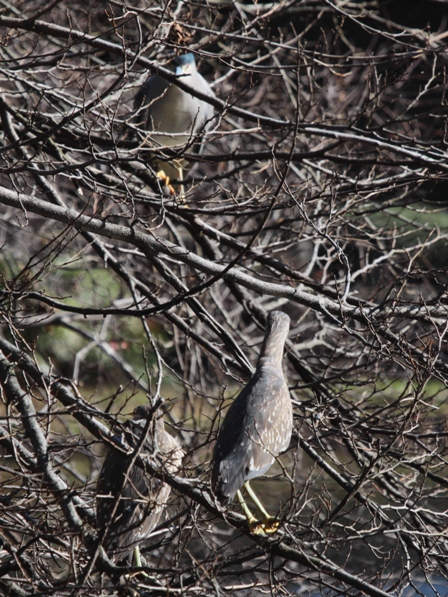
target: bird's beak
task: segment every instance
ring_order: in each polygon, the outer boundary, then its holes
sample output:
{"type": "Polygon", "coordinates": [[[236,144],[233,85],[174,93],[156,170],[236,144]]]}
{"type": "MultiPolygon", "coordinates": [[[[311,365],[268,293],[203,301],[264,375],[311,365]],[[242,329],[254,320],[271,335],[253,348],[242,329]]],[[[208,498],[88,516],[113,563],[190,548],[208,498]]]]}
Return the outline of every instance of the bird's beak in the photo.
{"type": "Polygon", "coordinates": [[[180,76],[184,76],[184,77],[191,74],[191,65],[189,64],[185,64],[187,65],[180,65],[176,67],[176,75],[180,76]]]}

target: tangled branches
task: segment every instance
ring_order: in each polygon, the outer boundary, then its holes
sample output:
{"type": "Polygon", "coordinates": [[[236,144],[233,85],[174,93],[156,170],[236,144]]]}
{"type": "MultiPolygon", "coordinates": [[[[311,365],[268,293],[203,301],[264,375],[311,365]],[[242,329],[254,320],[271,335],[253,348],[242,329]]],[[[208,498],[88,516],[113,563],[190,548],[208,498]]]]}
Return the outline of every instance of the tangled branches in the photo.
{"type": "Polygon", "coordinates": [[[267,594],[404,596],[446,584],[447,562],[446,329],[448,280],[446,198],[446,44],[442,29],[443,5],[432,1],[423,21],[419,11],[402,16],[378,2],[286,1],[266,4],[155,1],[79,3],[56,0],[43,8],[40,2],[3,2],[0,17],[0,145],[1,260],[0,319],[1,452],[0,585],[7,595],[125,594],[130,588],[142,594],[267,594]],[[279,511],[280,530],[269,538],[252,536],[236,503],[223,511],[210,494],[210,460],[216,433],[230,400],[250,377],[260,349],[267,313],[277,308],[292,318],[284,365],[293,402],[295,427],[291,446],[256,488],[267,496],[269,511],[279,511]],[[99,541],[95,519],[96,480],[107,444],[117,450],[114,437],[137,404],[164,399],[166,426],[185,451],[181,474],[172,474],[137,453],[136,465],[171,485],[170,502],[151,538],[141,546],[147,577],[111,561],[99,541]],[[152,147],[133,120],[134,96],[150,75],[156,73],[188,89],[167,67],[170,57],[192,51],[199,69],[217,95],[200,98],[214,106],[216,119],[198,154],[193,139],[182,148],[152,147]],[[183,182],[186,197],[168,194],[156,175],[155,160],[187,160],[193,166],[183,182]]]}

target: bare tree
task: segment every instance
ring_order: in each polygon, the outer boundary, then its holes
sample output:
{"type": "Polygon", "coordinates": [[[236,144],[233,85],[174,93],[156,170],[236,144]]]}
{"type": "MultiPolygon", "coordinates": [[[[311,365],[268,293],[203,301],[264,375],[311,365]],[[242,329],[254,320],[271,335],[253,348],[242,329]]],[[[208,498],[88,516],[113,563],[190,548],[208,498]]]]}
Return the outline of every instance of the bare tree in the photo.
{"type": "Polygon", "coordinates": [[[274,3],[150,0],[92,2],[1,0],[0,23],[0,205],[1,338],[0,585],[6,595],[159,595],[365,595],[379,597],[446,593],[448,502],[446,423],[448,365],[446,356],[448,257],[446,109],[446,3],[435,1],[407,3],[284,0],[274,3]],[[291,446],[265,477],[253,483],[271,513],[279,513],[280,529],[270,536],[253,536],[237,503],[221,509],[210,492],[210,461],[216,435],[228,405],[252,374],[263,336],[268,311],[284,310],[292,320],[284,365],[293,402],[295,424],[291,446]],[[106,450],[133,450],[115,438],[136,405],[164,400],[166,427],[185,451],[181,475],[171,474],[159,462],[132,451],[135,465],[171,485],[170,502],[152,536],[140,546],[147,576],[110,560],[98,535],[95,514],[96,481],[106,450]],[[133,120],[134,98],[142,84],[156,72],[175,82],[168,60],[189,50],[214,91],[215,126],[206,133],[202,154],[190,142],[181,150],[151,148],[133,120]],[[187,159],[193,166],[184,180],[185,197],[168,194],[156,175],[154,157],[187,159]]]}

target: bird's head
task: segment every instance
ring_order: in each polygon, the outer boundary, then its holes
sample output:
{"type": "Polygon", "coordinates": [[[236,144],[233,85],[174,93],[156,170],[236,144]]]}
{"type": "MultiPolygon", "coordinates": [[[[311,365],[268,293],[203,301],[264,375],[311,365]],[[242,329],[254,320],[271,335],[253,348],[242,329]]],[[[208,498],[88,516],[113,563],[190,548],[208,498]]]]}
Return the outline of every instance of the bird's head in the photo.
{"type": "Polygon", "coordinates": [[[196,70],[195,58],[192,53],[188,53],[183,55],[176,57],[173,62],[176,67],[176,75],[181,76],[187,76],[193,74],[196,70]]]}
{"type": "Polygon", "coordinates": [[[138,405],[133,412],[133,423],[138,425],[139,427],[143,427],[149,419],[153,421],[156,429],[164,429],[164,414],[167,410],[167,406],[163,399],[160,399],[156,406],[149,404],[138,405]]]}

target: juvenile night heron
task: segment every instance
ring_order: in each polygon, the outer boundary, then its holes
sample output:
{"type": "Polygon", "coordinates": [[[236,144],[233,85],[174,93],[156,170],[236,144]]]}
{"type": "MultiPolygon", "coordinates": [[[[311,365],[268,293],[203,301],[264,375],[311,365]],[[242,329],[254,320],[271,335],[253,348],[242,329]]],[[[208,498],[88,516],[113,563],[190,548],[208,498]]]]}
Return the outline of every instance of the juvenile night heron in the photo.
{"type": "MultiPolygon", "coordinates": [[[[132,456],[110,448],[105,459],[97,483],[97,523],[102,544],[114,560],[129,562],[134,551],[137,566],[141,566],[139,544],[150,535],[158,522],[163,510],[166,506],[171,489],[170,485],[157,478],[149,476],[139,467],[132,463],[132,456]]],[[[152,417],[148,433],[139,453],[143,455],[151,455],[158,460],[162,468],[169,473],[176,473],[181,465],[183,453],[176,440],[165,430],[163,418],[159,412],[154,414],[149,404],[134,409],[133,419],[125,424],[124,439],[129,446],[136,447],[149,418],[152,417]]]]}
{"type": "Polygon", "coordinates": [[[283,312],[274,311],[268,314],[265,336],[254,375],[230,406],[220,429],[214,451],[212,473],[212,488],[219,502],[225,506],[236,494],[248,519],[250,529],[255,533],[274,533],[278,527],[278,522],[268,514],[249,485],[249,481],[264,474],[271,466],[277,456],[289,446],[292,430],[292,406],[288,387],[283,374],[282,361],[285,342],[289,331],[290,317],[283,312]],[[252,514],[244,500],[240,489],[243,485],[261,513],[263,521],[261,525],[252,514]]]}
{"type": "MultiPolygon", "coordinates": [[[[136,123],[139,128],[151,132],[148,141],[154,149],[163,153],[164,148],[172,148],[182,151],[189,143],[198,154],[202,148],[202,136],[212,125],[214,110],[212,105],[179,88],[176,84],[171,83],[159,75],[153,75],[138,92],[135,99],[136,123]]],[[[197,70],[193,53],[188,53],[174,59],[175,73],[181,81],[196,91],[214,99],[215,95],[207,82],[197,70]]],[[[169,179],[176,178],[182,182],[184,170],[188,169],[186,161],[182,158],[168,159],[156,160],[158,171],[157,176],[169,186],[169,179]]]]}

